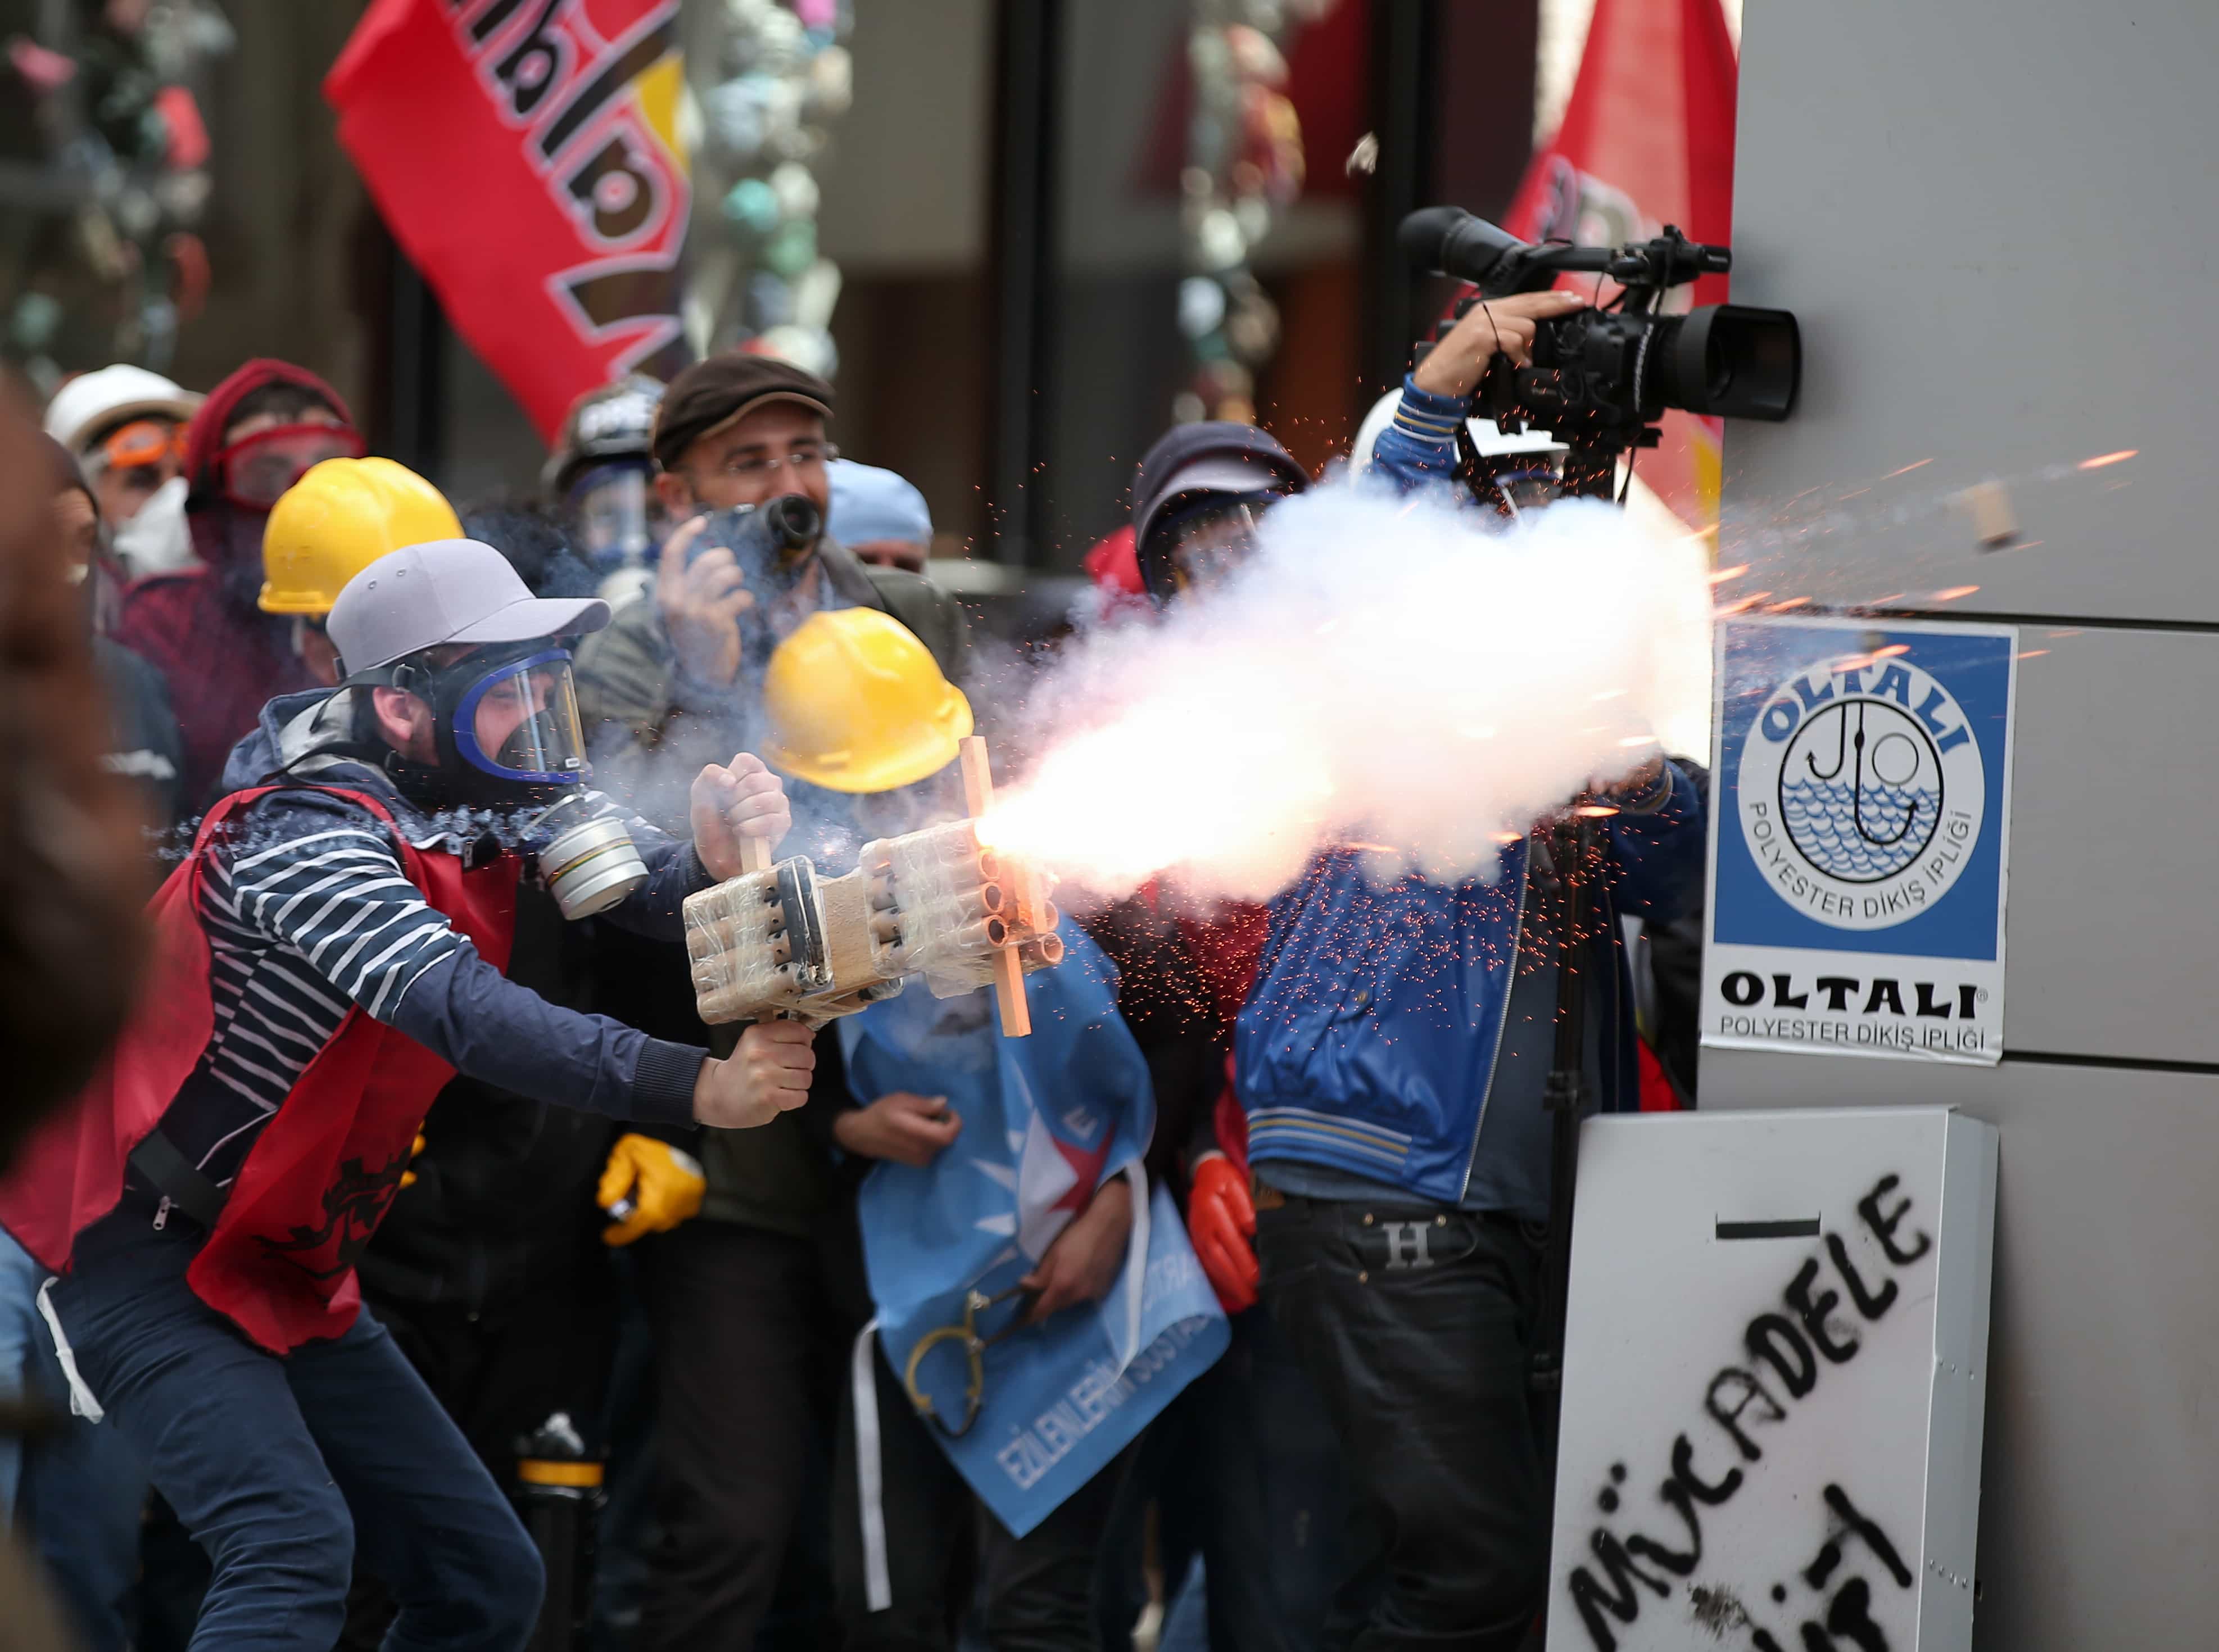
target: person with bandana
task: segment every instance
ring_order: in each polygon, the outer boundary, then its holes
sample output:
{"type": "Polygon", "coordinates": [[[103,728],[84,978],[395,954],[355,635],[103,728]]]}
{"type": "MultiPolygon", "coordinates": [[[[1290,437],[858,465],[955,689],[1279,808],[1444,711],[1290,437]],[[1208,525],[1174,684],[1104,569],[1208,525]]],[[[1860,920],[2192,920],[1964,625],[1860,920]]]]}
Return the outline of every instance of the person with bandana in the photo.
{"type": "Polygon", "coordinates": [[[194,1647],[326,1652],[339,1631],[354,1555],[388,1584],[400,1611],[388,1645],[511,1652],[525,1643],[540,1609],[543,1564],[499,1487],[361,1300],[353,1265],[401,1186],[426,1109],[454,1071],[581,1111],[670,1126],[755,1127],[805,1102],[814,1060],[806,1029],[792,1023],[749,1028],[726,1059],[550,1003],[507,978],[519,882],[530,870],[575,917],[592,911],[677,942],[684,897],[741,870],[743,839],[782,837],[789,816],[778,779],[745,752],[704,767],[691,786],[690,845],[614,812],[588,786],[565,640],[607,623],[599,599],[537,599],[492,546],[451,539],[403,548],[370,564],[339,593],[327,624],[347,673],[339,689],[278,697],[235,750],[191,853],[150,903],[156,976],[109,1059],[70,1108],[40,1128],[0,1185],[0,1225],[52,1275],[38,1298],[77,1412],[120,1431],[214,1566],[194,1647]]]}
{"type": "Polygon", "coordinates": [[[262,550],[265,523],[280,497],[313,466],[328,458],[362,456],[365,444],[339,393],[306,369],[261,358],[245,364],[210,391],[187,429],[184,462],[187,524],[199,565],[152,574],[126,588],[114,635],[162,674],[184,737],[182,807],[196,815],[218,796],[225,759],[234,742],[250,732],[263,705],[279,694],[309,687],[314,680],[293,645],[291,620],[257,607],[264,578],[262,550]]]}

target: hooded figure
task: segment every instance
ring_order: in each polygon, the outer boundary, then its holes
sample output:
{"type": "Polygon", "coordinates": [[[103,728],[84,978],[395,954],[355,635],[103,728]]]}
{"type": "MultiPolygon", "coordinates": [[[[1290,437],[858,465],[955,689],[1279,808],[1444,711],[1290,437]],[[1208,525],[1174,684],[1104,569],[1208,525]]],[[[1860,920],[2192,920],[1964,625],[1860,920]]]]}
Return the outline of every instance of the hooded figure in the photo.
{"type": "Polygon", "coordinates": [[[1211,586],[1240,563],[1252,547],[1257,519],[1281,499],[1306,489],[1310,478],[1274,437],[1253,426],[1227,421],[1204,421],[1175,426],[1153,445],[1136,469],[1132,489],[1133,522],[1138,572],[1151,599],[1160,608],[1180,593],[1211,586]]]}
{"type": "Polygon", "coordinates": [[[125,592],[115,636],[162,674],[183,736],[184,757],[181,803],[187,814],[196,814],[217,795],[224,760],[233,744],[252,730],[263,705],[278,695],[314,686],[308,669],[292,647],[290,618],[258,611],[264,531],[272,505],[308,468],[326,458],[360,456],[364,444],[339,393],[307,369],[258,358],[245,364],[215,388],[196,413],[186,438],[187,525],[201,565],[148,575],[125,592]]]}

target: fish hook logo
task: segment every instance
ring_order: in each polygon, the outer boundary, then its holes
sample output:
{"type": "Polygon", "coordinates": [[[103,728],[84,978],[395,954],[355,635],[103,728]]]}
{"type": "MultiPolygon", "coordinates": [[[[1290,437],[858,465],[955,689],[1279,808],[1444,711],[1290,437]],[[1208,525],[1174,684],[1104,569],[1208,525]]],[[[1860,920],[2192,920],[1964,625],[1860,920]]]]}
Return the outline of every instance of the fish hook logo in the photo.
{"type": "Polygon", "coordinates": [[[1761,707],[1743,749],[1738,788],[1740,825],[1750,852],[1783,898],[1820,922],[1841,929],[1892,928],[1931,909],[1960,877],[1978,841],[1985,816],[1985,771],[1980,748],[1961,705],[1943,685],[1907,657],[1859,656],[1812,667],[1779,683],[1761,707]]]}

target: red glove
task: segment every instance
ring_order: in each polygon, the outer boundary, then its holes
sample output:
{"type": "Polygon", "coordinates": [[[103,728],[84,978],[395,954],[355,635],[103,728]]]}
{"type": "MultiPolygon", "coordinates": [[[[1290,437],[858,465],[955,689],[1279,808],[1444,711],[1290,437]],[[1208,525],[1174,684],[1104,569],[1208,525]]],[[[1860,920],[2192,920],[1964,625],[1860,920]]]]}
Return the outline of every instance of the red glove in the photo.
{"type": "Polygon", "coordinates": [[[1252,1243],[1257,1221],[1250,1190],[1240,1173],[1222,1152],[1204,1153],[1193,1168],[1189,1208],[1189,1233],[1199,1262],[1227,1313],[1239,1313],[1256,1305],[1260,1270],[1252,1243]]]}

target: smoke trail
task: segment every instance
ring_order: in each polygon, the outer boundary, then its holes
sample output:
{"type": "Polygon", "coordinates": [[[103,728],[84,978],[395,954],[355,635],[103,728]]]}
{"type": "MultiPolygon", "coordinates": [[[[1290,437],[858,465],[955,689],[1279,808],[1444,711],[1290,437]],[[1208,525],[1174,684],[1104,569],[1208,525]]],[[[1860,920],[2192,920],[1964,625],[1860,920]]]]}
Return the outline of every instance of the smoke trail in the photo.
{"type": "Polygon", "coordinates": [[[1443,502],[1332,487],[1282,503],[1264,522],[1259,554],[1233,583],[1152,624],[1102,630],[1077,641],[1048,674],[1026,711],[1027,745],[1039,759],[999,799],[981,835],[1000,848],[1035,858],[1082,890],[1112,897],[1170,870],[1201,895],[1262,899],[1291,882],[1314,850],[1339,842],[1369,845],[1376,874],[1414,869],[1444,883],[1493,873],[1501,845],[1593,782],[1624,775],[1656,754],[1652,727],[1676,689],[1663,635],[1710,606],[1700,570],[1606,504],[1566,501],[1501,534],[1443,502]]]}

